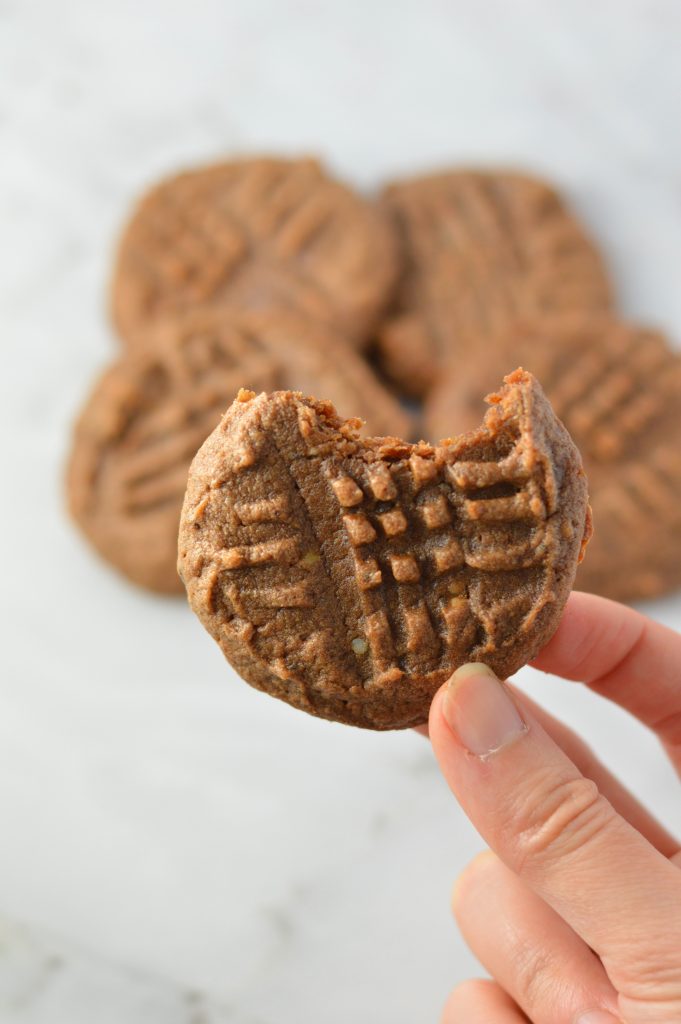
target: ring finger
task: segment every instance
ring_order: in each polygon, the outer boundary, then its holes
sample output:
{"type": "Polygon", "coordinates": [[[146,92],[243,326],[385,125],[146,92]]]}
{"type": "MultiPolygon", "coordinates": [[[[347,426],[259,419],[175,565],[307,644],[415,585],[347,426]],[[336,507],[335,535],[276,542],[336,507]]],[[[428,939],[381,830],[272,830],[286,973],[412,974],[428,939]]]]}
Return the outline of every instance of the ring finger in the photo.
{"type": "Polygon", "coordinates": [[[468,945],[486,969],[535,1024],[570,1024],[588,1012],[597,1010],[615,1012],[617,997],[600,961],[588,947],[544,901],[530,890],[490,851],[474,859],[458,880],[453,896],[453,910],[468,945]]]}

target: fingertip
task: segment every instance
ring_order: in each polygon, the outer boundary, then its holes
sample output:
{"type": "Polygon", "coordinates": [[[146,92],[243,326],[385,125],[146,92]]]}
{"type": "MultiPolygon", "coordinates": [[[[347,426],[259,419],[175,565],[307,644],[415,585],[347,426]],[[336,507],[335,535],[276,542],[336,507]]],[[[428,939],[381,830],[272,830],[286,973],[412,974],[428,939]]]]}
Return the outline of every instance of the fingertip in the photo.
{"type": "Polygon", "coordinates": [[[483,681],[490,680],[497,684],[500,682],[492,670],[484,662],[470,662],[458,667],[436,693],[431,703],[428,727],[431,737],[433,728],[439,724],[451,733],[457,734],[456,719],[456,704],[459,692],[467,681],[478,679],[483,681]]]}
{"type": "Polygon", "coordinates": [[[523,1018],[510,997],[491,979],[469,979],[459,984],[448,997],[439,1024],[460,1024],[464,1021],[468,1024],[481,1024],[481,1022],[494,1020],[498,1024],[520,1024],[523,1018]]]}
{"type": "Polygon", "coordinates": [[[452,885],[450,904],[453,915],[457,918],[457,911],[464,901],[479,884],[481,879],[492,866],[499,863],[499,858],[491,849],[484,849],[474,856],[459,874],[452,885]]]}
{"type": "Polygon", "coordinates": [[[614,649],[618,650],[628,644],[630,637],[638,634],[642,627],[643,617],[632,609],[597,595],[581,592],[572,592],[567,602],[557,629],[547,644],[531,663],[535,668],[571,679],[577,679],[586,682],[601,671],[614,649]]]}
{"type": "Polygon", "coordinates": [[[472,663],[460,667],[451,678],[444,693],[441,706],[442,716],[462,747],[469,753],[485,759],[503,749],[527,731],[527,725],[507,686],[501,682],[490,668],[482,663],[472,663]]]}
{"type": "Polygon", "coordinates": [[[449,680],[438,689],[431,702],[427,726],[429,735],[432,740],[434,732],[443,721],[442,710],[442,705],[447,688],[449,684],[449,680]]]}
{"type": "Polygon", "coordinates": [[[554,658],[559,657],[563,647],[568,645],[583,634],[585,625],[588,621],[590,599],[592,595],[573,591],[569,596],[557,627],[551,638],[532,662],[533,667],[546,671],[550,671],[554,658]]]}

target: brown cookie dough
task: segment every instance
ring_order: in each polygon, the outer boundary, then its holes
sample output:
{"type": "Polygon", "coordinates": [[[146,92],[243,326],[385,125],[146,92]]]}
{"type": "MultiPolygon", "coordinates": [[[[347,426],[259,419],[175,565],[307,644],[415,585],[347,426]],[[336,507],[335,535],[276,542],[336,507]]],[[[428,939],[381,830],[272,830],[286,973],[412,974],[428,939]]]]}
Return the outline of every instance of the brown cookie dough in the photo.
{"type": "Polygon", "coordinates": [[[150,321],[205,304],[232,304],[239,308],[257,309],[272,305],[293,307],[317,322],[331,325],[356,345],[362,345],[391,296],[398,269],[393,227],[379,209],[330,177],[314,159],[251,158],[185,172],[162,182],[141,199],[121,239],[112,284],[112,316],[119,333],[131,347],[147,337],[143,329],[150,321]]]}
{"type": "Polygon", "coordinates": [[[233,666],[252,685],[315,715],[373,729],[403,728],[425,722],[433,692],[463,661],[484,660],[502,677],[512,673],[536,654],[556,627],[590,529],[586,482],[578,452],[531,375],[519,371],[509,376],[478,430],[440,447],[382,439],[359,439],[352,423],[338,419],[332,405],[283,391],[271,395],[242,392],[192,462],[180,528],[178,565],[192,607],[233,666]]]}
{"type": "Polygon", "coordinates": [[[452,359],[482,358],[493,340],[516,316],[555,311],[608,309],[611,301],[609,281],[599,253],[556,192],[541,181],[517,173],[488,171],[451,171],[399,182],[385,188],[383,203],[395,221],[402,243],[406,268],[395,313],[381,328],[377,341],[379,358],[386,373],[407,394],[421,398],[435,382],[442,367],[452,359]]]}
{"type": "Polygon", "coordinates": [[[620,322],[611,316],[572,315],[518,323],[484,363],[453,365],[426,404],[426,430],[433,440],[474,426],[480,417],[481,397],[508,368],[520,363],[539,378],[556,412],[580,447],[589,481],[595,531],[588,558],[578,571],[576,587],[620,600],[656,597],[681,585],[681,358],[659,333],[620,322]]]}
{"type": "Polygon", "coordinates": [[[269,390],[281,387],[299,387],[329,395],[351,415],[365,410],[371,429],[378,433],[409,433],[412,421],[356,352],[347,348],[332,332],[314,326],[305,318],[292,312],[238,314],[214,307],[196,310],[155,325],[145,351],[128,354],[112,366],[96,385],[77,423],[68,477],[71,512],[96,549],[134,582],[157,591],[180,594],[183,588],[176,571],[178,523],[191,460],[241,386],[269,390]]]}

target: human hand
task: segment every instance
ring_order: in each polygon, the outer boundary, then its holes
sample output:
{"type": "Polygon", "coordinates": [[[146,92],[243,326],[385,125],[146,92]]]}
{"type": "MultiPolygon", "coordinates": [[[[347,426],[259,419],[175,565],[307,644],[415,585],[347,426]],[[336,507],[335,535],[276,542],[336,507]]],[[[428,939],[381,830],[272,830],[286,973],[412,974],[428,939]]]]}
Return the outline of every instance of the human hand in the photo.
{"type": "MultiPolygon", "coordinates": [[[[443,774],[462,807],[490,847],[465,870],[454,890],[453,909],[467,943],[495,980],[466,982],[451,993],[441,1024],[569,1024],[680,1024],[681,1016],[681,847],[596,759],[580,739],[511,687],[502,686],[483,665],[462,667],[433,699],[428,731],[443,774]]],[[[534,664],[566,678],[582,680],[596,692],[622,705],[656,732],[681,775],[681,637],[632,610],[592,595],[572,594],[557,633],[534,664]]]]}

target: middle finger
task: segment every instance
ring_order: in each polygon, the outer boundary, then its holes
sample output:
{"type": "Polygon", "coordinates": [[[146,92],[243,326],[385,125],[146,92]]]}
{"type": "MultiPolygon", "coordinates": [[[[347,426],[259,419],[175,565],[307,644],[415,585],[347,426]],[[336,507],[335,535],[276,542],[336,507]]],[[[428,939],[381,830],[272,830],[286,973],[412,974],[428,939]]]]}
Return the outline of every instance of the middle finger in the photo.
{"type": "Polygon", "coordinates": [[[600,961],[589,948],[547,904],[531,891],[490,851],[476,857],[460,877],[453,892],[453,910],[466,942],[485,968],[530,1018],[536,1024],[570,1024],[587,1011],[599,1009],[616,1013],[616,995],[600,961]]]}

